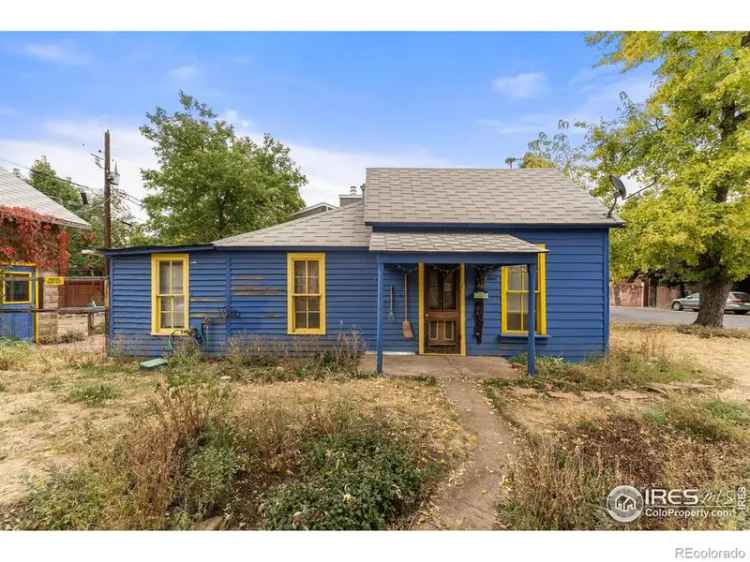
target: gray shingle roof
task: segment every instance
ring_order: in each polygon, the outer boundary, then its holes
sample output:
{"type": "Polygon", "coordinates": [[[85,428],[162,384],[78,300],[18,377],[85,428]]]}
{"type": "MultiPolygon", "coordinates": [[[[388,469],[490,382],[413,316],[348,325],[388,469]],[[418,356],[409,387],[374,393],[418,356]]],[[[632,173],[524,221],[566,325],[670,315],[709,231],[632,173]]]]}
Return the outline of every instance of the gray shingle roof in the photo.
{"type": "Polygon", "coordinates": [[[369,247],[371,251],[388,252],[453,252],[457,253],[480,252],[487,252],[540,253],[545,251],[537,246],[510,235],[504,234],[482,233],[423,232],[422,232],[372,232],[369,247]]]}
{"type": "Polygon", "coordinates": [[[578,187],[563,174],[555,169],[430,169],[408,168],[368,168],[366,178],[365,207],[365,220],[368,224],[389,223],[526,225],[543,224],[578,225],[616,225],[621,223],[615,218],[608,218],[606,208],[601,202],[578,187]]]}
{"type": "Polygon", "coordinates": [[[86,229],[90,228],[89,223],[76,215],[55,201],[33,187],[7,170],[0,168],[0,205],[5,206],[25,208],[53,218],[55,222],[70,227],[86,229]]]}
{"type": "Polygon", "coordinates": [[[213,242],[217,247],[242,247],[307,246],[356,247],[369,247],[371,228],[364,224],[364,205],[358,202],[344,207],[294,220],[263,229],[230,237],[213,242]]]}

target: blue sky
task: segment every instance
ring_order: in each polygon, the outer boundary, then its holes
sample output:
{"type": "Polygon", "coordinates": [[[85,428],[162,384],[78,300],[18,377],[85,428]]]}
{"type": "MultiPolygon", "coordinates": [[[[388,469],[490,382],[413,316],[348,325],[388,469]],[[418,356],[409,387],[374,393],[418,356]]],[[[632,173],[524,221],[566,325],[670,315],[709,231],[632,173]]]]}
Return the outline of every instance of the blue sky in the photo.
{"type": "Polygon", "coordinates": [[[593,120],[614,115],[620,90],[639,101],[648,94],[652,78],[646,69],[622,74],[613,68],[594,68],[600,51],[585,44],[582,33],[0,33],[0,121],[0,166],[13,167],[8,161],[26,165],[45,153],[59,172],[87,185],[100,186],[102,177],[88,153],[99,149],[104,128],[113,130],[113,153],[122,173],[121,187],[138,197],[144,194],[138,171],[155,163],[149,144],[136,131],[156,105],[174,110],[179,88],[198,97],[250,137],[268,132],[292,148],[292,154],[311,181],[302,193],[307,202],[332,201],[350,185],[362,183],[366,166],[456,166],[503,167],[506,156],[519,155],[540,130],[552,131],[559,118],[593,120]]]}

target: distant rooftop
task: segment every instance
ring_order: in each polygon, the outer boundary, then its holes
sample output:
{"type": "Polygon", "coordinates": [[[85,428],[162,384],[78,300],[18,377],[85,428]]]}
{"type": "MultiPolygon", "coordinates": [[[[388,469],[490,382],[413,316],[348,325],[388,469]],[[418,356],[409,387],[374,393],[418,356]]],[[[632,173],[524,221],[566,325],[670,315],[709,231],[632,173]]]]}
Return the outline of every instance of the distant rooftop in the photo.
{"type": "Polygon", "coordinates": [[[74,228],[85,229],[91,229],[90,224],[73,213],[11,172],[0,167],[0,205],[4,206],[24,208],[51,217],[55,223],[74,228]]]}

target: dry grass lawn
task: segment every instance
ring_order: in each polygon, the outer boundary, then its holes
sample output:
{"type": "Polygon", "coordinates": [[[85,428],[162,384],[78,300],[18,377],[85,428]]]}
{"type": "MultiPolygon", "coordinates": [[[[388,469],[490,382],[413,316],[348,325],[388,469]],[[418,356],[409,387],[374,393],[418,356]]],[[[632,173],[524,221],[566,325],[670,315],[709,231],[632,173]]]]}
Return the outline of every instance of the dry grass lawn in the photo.
{"type": "MultiPolygon", "coordinates": [[[[526,445],[519,453],[508,480],[509,499],[499,507],[500,525],[512,529],[598,529],[620,528],[603,509],[604,498],[615,485],[693,487],[705,490],[732,490],[745,482],[750,463],[747,453],[750,436],[750,338],[711,336],[679,332],[673,327],[615,326],[611,334],[609,358],[578,367],[552,361],[543,362],[537,381],[489,382],[485,386],[498,411],[527,436],[526,445]]],[[[748,522],[742,513],[726,519],[640,519],[629,528],[696,529],[747,528],[748,522]]]]}
{"type": "MultiPolygon", "coordinates": [[[[54,346],[0,346],[0,508],[21,499],[28,490],[27,479],[45,478],[51,467],[72,467],[82,460],[90,441],[113,438],[139,408],[155,396],[156,387],[165,383],[166,373],[140,370],[136,361],[111,359],[78,343],[54,346]]],[[[266,404],[283,405],[287,410],[303,412],[320,405],[345,400],[353,404],[363,413],[378,413],[393,422],[419,426],[425,444],[458,462],[468,446],[468,437],[461,428],[442,388],[417,381],[371,378],[309,382],[280,382],[265,384],[246,382],[226,382],[238,396],[237,408],[251,412],[266,404]]]]}

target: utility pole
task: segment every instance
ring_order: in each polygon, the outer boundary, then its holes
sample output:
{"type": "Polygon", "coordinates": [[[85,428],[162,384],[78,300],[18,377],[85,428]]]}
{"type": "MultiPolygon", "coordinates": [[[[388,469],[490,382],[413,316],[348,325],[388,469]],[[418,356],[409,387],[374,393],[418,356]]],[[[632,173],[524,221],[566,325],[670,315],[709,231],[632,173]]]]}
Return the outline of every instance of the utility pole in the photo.
{"type": "Polygon", "coordinates": [[[106,248],[112,248],[111,216],[111,183],[112,179],[111,170],[110,132],[110,131],[106,130],[104,137],[104,242],[106,248]]]}
{"type": "MultiPolygon", "coordinates": [[[[111,168],[110,131],[106,129],[104,137],[104,243],[106,248],[112,248],[111,216],[111,181],[112,183],[111,168]]],[[[105,351],[109,354],[110,344],[109,336],[111,319],[110,312],[110,261],[107,255],[105,261],[105,351]]]]}

